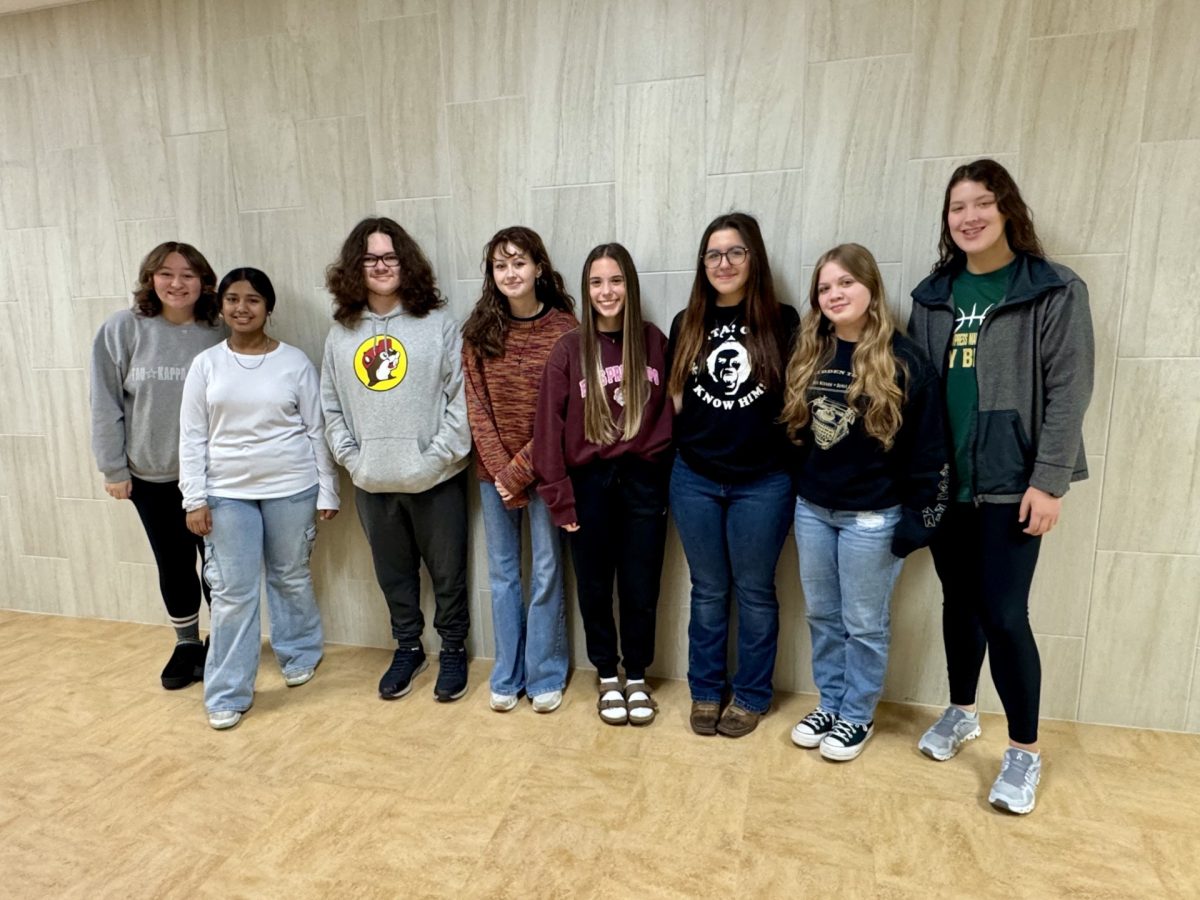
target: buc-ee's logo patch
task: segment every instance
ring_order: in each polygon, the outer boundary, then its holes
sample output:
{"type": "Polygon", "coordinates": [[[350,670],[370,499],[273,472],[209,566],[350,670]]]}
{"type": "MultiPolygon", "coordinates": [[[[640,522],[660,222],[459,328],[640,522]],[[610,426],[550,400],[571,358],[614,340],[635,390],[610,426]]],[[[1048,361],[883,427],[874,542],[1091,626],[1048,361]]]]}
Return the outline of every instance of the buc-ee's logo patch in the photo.
{"type": "Polygon", "coordinates": [[[407,355],[401,341],[389,335],[380,335],[369,338],[361,343],[355,351],[354,362],[355,373],[363,385],[372,391],[388,391],[402,382],[407,372],[407,355]]]}

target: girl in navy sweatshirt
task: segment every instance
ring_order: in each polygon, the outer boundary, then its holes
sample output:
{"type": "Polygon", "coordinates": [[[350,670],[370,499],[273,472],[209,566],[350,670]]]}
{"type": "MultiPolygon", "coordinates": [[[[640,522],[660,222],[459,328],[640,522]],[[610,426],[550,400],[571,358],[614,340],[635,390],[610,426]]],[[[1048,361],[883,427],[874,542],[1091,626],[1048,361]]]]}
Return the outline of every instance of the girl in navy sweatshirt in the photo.
{"type": "Polygon", "coordinates": [[[783,420],[801,451],[795,470],[795,537],[812,643],[813,674],[821,702],[792,729],[792,741],[803,748],[819,747],[823,757],[843,761],[857,758],[872,735],[875,708],[882,692],[890,639],[890,598],[905,555],[928,543],[946,505],[948,472],[937,377],[923,354],[897,330],[887,303],[879,269],[869,250],[857,244],[843,244],[825,253],[814,266],[808,305],[789,364],[783,420]]]}
{"type": "Polygon", "coordinates": [[[668,464],[673,408],[666,393],[665,335],[653,324],[643,321],[637,272],[627,249],[615,242],[594,247],[584,264],[581,290],[589,303],[581,328],[560,338],[545,367],[535,422],[533,453],[540,495],[550,509],[553,521],[569,533],[589,658],[599,675],[598,712],[605,724],[646,725],[655,718],[657,707],[644,676],[654,654],[656,611],[665,544],[668,464]],[[612,607],[614,574],[620,606],[620,654],[612,607]],[[617,661],[623,662],[627,682],[621,687],[617,661]]]}

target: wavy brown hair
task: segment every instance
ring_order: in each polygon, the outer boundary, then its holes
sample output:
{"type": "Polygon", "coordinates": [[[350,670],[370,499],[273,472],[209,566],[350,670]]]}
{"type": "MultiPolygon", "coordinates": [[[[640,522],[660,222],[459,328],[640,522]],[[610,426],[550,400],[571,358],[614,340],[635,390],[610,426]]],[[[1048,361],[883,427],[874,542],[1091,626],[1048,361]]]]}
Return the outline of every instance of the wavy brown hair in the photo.
{"type": "Polygon", "coordinates": [[[480,357],[495,358],[502,355],[511,316],[511,310],[507,298],[497,286],[492,269],[492,259],[498,254],[508,257],[518,255],[507,253],[506,248],[511,245],[528,256],[532,264],[541,270],[535,281],[535,298],[548,308],[558,308],[574,315],[574,299],[567,293],[563,278],[554,268],[541,237],[534,230],[521,226],[510,226],[498,231],[485,246],[482,265],[483,281],[481,296],[462,327],[463,339],[480,357]]]}
{"type": "Polygon", "coordinates": [[[154,291],[153,274],[164,265],[167,257],[172,253],[179,253],[199,278],[201,283],[201,293],[195,305],[193,315],[196,320],[212,325],[216,323],[219,310],[219,303],[216,292],[217,282],[216,274],[202,253],[190,244],[174,241],[168,241],[158,245],[147,254],[140,264],[138,282],[133,293],[133,307],[139,317],[152,318],[162,313],[162,302],[154,291]]]}
{"type": "Polygon", "coordinates": [[[1045,252],[1035,230],[1031,213],[1023,198],[1015,181],[1003,165],[990,158],[982,158],[960,166],[954,170],[945,190],[941,219],[941,229],[939,241],[939,258],[933,267],[934,271],[951,264],[961,266],[965,259],[965,254],[953,241],[948,222],[951,191],[959,182],[970,181],[980,183],[995,195],[998,211],[1006,217],[1005,234],[1011,250],[1045,258],[1045,252]]]}
{"type": "Polygon", "coordinates": [[[717,293],[708,279],[703,259],[711,235],[718,230],[733,229],[739,233],[749,252],[747,262],[750,267],[743,302],[748,333],[746,343],[753,370],[760,383],[770,392],[782,382],[787,349],[788,336],[783,333],[780,305],[776,296],[765,247],[757,220],[745,212],[732,212],[716,217],[706,228],[701,239],[696,260],[696,272],[690,296],[678,334],[674,360],[668,386],[669,393],[674,396],[682,394],[688,376],[702,351],[705,335],[704,320],[709,307],[716,301],[717,293]]]}
{"type": "Polygon", "coordinates": [[[367,306],[368,292],[362,264],[369,236],[374,233],[384,234],[392,240],[394,251],[400,259],[400,283],[397,296],[405,311],[416,317],[423,317],[433,310],[444,306],[446,302],[438,289],[432,266],[415,240],[395,221],[386,217],[368,217],[358,223],[343,243],[338,259],[326,268],[326,285],[333,297],[334,319],[347,327],[356,324],[367,306]]]}
{"type": "Polygon", "coordinates": [[[587,441],[594,444],[611,444],[619,438],[631,440],[638,434],[649,398],[650,386],[647,374],[645,335],[637,270],[629,253],[623,245],[614,242],[599,245],[590,252],[583,265],[581,294],[587,307],[582,317],[581,340],[581,362],[586,381],[586,394],[584,402],[584,433],[587,441]],[[622,273],[626,292],[623,310],[622,337],[622,381],[623,408],[618,421],[614,421],[601,378],[602,365],[596,325],[597,314],[591,304],[589,283],[592,264],[603,257],[614,260],[622,273]]]}
{"type": "Polygon", "coordinates": [[[822,268],[830,262],[836,263],[869,290],[870,295],[865,324],[852,356],[853,377],[845,401],[863,420],[867,434],[879,441],[884,450],[890,449],[902,424],[902,408],[905,398],[897,375],[902,373],[907,384],[907,366],[895,356],[892,343],[896,328],[894,317],[886,301],[886,293],[876,261],[868,249],[858,244],[849,243],[837,246],[823,254],[815,264],[809,290],[809,309],[804,316],[787,369],[785,400],[781,418],[793,443],[803,443],[802,433],[811,420],[810,393],[817,374],[833,359],[837,343],[833,325],[820,309],[818,293],[822,268]]]}

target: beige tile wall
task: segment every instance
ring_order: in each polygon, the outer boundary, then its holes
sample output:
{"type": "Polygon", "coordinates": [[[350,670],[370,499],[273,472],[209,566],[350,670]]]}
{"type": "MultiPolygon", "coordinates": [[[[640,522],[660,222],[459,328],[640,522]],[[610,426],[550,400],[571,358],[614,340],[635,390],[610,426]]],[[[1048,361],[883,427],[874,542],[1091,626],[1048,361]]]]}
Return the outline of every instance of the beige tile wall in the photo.
{"type": "MultiPolygon", "coordinates": [[[[1084,427],[1093,478],[1067,496],[1063,524],[1045,543],[1030,614],[1043,653],[1046,716],[1200,731],[1200,430],[1200,288],[1195,243],[1200,175],[1200,8],[1191,0],[764,0],[744,3],[693,0],[99,0],[0,18],[0,607],[162,623],[152,560],[132,508],[104,499],[88,450],[86,402],[89,341],[102,318],[125,304],[141,255],[171,237],[195,242],[221,271],[243,262],[267,268],[280,290],[278,334],[317,358],[329,318],[322,271],[357,218],[379,212],[400,219],[426,248],[456,315],[466,314],[479,291],[479,250],[496,227],[522,221],[539,229],[572,290],[590,245],[615,238],[627,243],[641,267],[648,316],[664,327],[685,301],[697,236],[712,214],[739,207],[759,214],[782,295],[800,304],[812,262],[832,241],[859,240],[876,251],[897,310],[933,259],[943,185],[953,166],[983,153],[1000,158],[1020,178],[1048,247],[1090,283],[1097,341],[1096,393],[1084,427]]],[[[331,640],[387,645],[387,616],[351,509],[323,528],[313,564],[331,640]]],[[[946,698],[938,584],[927,552],[907,563],[894,602],[894,649],[887,696],[937,705],[946,698]]],[[[780,563],[782,642],[776,682],[785,689],[811,690],[810,653],[792,543],[780,563]]],[[[672,533],[664,572],[656,673],[680,678],[686,669],[687,565],[672,533]]],[[[472,500],[472,652],[490,655],[490,601],[477,503],[472,500]]],[[[577,616],[571,615],[575,659],[586,664],[577,616]]],[[[985,673],[980,702],[999,703],[985,673]]]]}

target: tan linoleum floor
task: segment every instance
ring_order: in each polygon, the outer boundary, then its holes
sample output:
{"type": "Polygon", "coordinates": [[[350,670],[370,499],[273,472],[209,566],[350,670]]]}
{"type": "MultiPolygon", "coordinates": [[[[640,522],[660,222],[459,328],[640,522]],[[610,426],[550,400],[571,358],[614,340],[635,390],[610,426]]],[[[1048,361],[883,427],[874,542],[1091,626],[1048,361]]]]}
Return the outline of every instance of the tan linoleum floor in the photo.
{"type": "Polygon", "coordinates": [[[288,690],[265,646],[255,705],[235,730],[218,733],[206,726],[200,686],[165,693],[156,677],[172,642],[166,628],[0,611],[0,897],[632,897],[1200,897],[1200,737],[1054,722],[1043,724],[1044,776],[1037,811],[1023,819],[994,812],[985,801],[1005,743],[1002,719],[986,716],[983,736],[948,763],[930,763],[914,745],[934,710],[885,703],[872,744],[858,761],[838,765],[790,745],[789,728],[814,703],[811,696],[783,695],[755,733],[740,740],[695,737],[687,728],[688,696],[684,682],[659,682],[660,717],[648,729],[604,726],[594,712],[593,672],[576,673],[558,713],[537,716],[526,701],[507,715],[487,708],[487,661],[472,663],[470,692],[458,702],[438,705],[431,697],[436,665],[420,676],[412,695],[386,704],[374,687],[391,654],[378,650],[331,645],[312,683],[288,690]]]}

